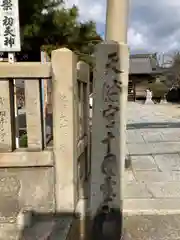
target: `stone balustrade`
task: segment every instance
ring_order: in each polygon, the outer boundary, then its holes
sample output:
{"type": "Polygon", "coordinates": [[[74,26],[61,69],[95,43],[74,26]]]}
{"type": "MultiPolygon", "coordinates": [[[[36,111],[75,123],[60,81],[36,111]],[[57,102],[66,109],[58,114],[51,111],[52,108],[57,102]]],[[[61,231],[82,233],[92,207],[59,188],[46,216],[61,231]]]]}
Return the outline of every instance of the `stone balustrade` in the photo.
{"type": "Polygon", "coordinates": [[[70,49],[62,48],[52,52],[51,62],[47,63],[31,62],[20,62],[12,64],[8,63],[0,63],[0,184],[0,222],[9,224],[17,221],[18,214],[23,210],[42,212],[67,212],[71,213],[74,212],[79,199],[83,196],[83,184],[89,171],[89,127],[88,123],[89,117],[89,66],[83,62],[77,62],[77,57],[70,49]],[[27,148],[17,147],[16,142],[18,128],[16,112],[15,99],[14,79],[24,79],[25,106],[27,141],[27,148]],[[47,79],[47,81],[52,81],[51,97],[52,117],[52,141],[50,146],[47,144],[45,130],[46,120],[44,116],[43,111],[41,79],[47,79]]]}

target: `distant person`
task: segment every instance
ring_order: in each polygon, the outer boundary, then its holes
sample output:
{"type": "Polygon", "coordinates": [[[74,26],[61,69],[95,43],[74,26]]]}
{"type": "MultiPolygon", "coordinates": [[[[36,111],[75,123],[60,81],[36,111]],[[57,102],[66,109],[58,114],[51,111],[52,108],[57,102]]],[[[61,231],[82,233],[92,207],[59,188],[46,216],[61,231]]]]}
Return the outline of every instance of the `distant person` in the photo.
{"type": "Polygon", "coordinates": [[[146,99],[145,104],[154,104],[152,100],[152,91],[148,88],[146,91],[146,99]]]}

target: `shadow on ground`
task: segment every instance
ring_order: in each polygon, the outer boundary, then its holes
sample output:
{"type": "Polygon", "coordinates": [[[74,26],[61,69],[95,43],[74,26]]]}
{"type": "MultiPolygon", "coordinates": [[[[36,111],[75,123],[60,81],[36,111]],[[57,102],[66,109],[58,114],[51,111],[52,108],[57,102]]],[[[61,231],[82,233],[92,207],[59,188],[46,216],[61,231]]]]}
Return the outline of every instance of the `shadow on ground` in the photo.
{"type": "MultiPolygon", "coordinates": [[[[88,217],[87,217],[82,220],[81,221],[79,216],[72,213],[47,214],[38,213],[33,211],[32,216],[31,224],[23,229],[19,236],[18,240],[99,240],[97,239],[106,240],[119,240],[119,234],[117,238],[117,233],[113,233],[114,237],[112,239],[112,233],[111,234],[111,238],[108,234],[109,228],[111,233],[114,226],[106,226],[107,236],[103,235],[102,234],[101,224],[104,222],[104,216],[102,216],[97,219],[99,223],[94,227],[91,223],[88,217]]],[[[114,214],[113,216],[113,222],[114,220],[114,214]]],[[[122,228],[119,226],[119,230],[122,228]]],[[[116,230],[118,228],[115,228],[115,232],[116,230]]],[[[116,216],[119,217],[119,214],[116,216]]],[[[111,223],[111,219],[110,220],[111,223]]]]}
{"type": "Polygon", "coordinates": [[[32,216],[30,225],[24,228],[21,233],[19,239],[20,240],[65,240],[80,239],[80,233],[81,229],[80,218],[76,215],[73,213],[67,213],[51,214],[49,213],[45,214],[34,212],[30,213],[32,216]]]}

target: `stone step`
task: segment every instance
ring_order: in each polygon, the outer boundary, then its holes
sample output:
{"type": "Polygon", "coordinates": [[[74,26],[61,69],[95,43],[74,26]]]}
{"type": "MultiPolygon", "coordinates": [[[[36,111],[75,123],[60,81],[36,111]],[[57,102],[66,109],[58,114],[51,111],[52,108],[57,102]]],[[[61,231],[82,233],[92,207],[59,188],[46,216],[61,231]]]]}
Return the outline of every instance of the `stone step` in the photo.
{"type": "Polygon", "coordinates": [[[23,229],[19,229],[17,225],[14,223],[15,224],[6,223],[0,224],[0,240],[13,240],[17,239],[28,240],[67,240],[71,227],[72,223],[75,218],[74,218],[73,214],[63,213],[56,216],[51,216],[51,214],[44,214],[34,217],[37,219],[32,220],[32,222],[31,226],[25,227],[23,229]]]}
{"type": "Polygon", "coordinates": [[[154,143],[129,143],[125,146],[127,146],[127,153],[129,153],[131,155],[145,155],[160,154],[164,154],[179,153],[180,151],[180,142],[156,142],[154,143]]]}
{"type": "Polygon", "coordinates": [[[145,198],[141,199],[125,199],[124,202],[124,214],[125,216],[140,215],[165,215],[165,214],[169,215],[176,214],[180,214],[180,198],[173,199],[164,198],[166,199],[154,199],[145,198]]]}

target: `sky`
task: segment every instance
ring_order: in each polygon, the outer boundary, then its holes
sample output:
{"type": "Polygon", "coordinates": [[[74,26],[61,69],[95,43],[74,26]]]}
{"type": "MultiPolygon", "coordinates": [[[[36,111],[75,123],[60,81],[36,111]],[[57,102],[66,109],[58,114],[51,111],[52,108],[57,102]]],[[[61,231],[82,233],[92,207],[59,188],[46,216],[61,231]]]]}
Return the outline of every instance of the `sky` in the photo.
{"type": "MultiPolygon", "coordinates": [[[[180,0],[130,0],[130,11],[129,20],[128,39],[128,43],[132,52],[154,52],[163,53],[172,52],[180,50],[180,0]]],[[[78,6],[80,13],[80,21],[93,20],[97,23],[97,30],[103,37],[105,26],[106,0],[66,0],[67,7],[71,7],[73,3],[78,6]]]]}

